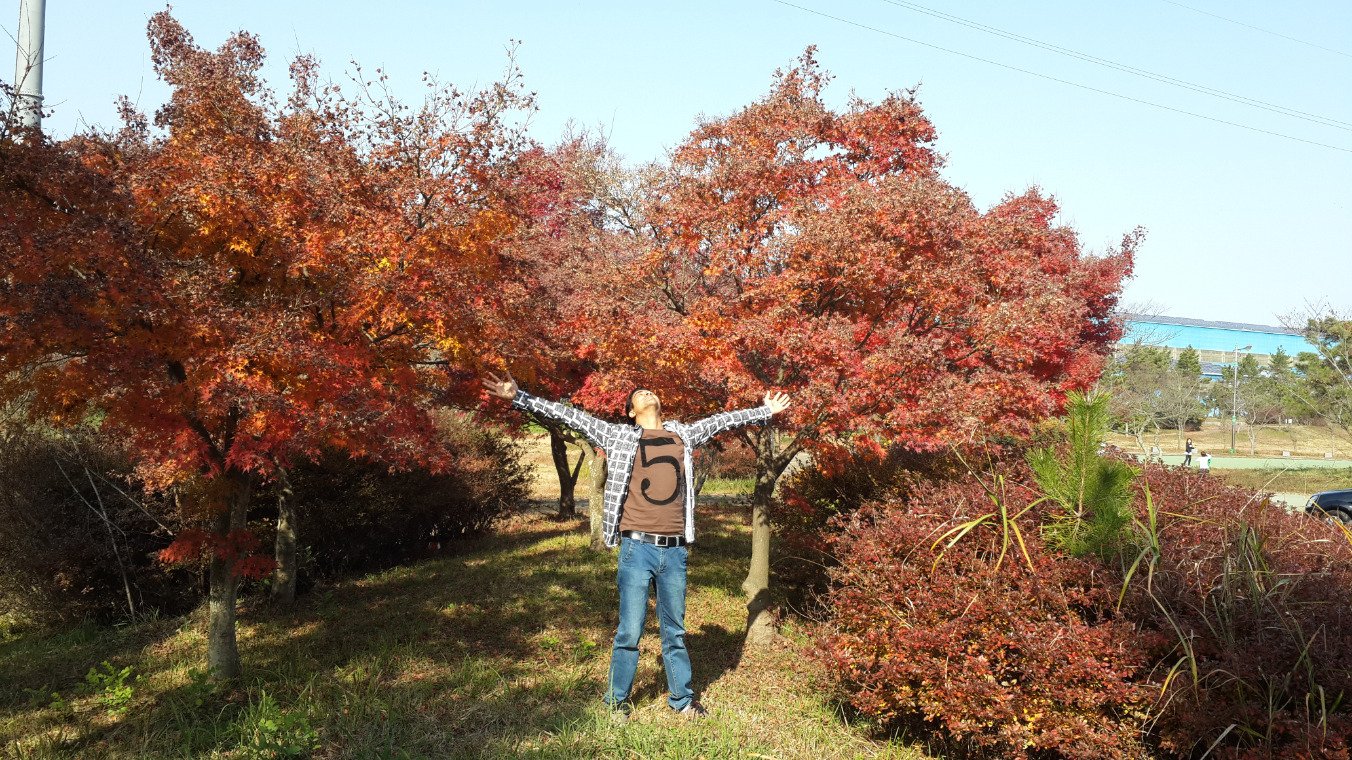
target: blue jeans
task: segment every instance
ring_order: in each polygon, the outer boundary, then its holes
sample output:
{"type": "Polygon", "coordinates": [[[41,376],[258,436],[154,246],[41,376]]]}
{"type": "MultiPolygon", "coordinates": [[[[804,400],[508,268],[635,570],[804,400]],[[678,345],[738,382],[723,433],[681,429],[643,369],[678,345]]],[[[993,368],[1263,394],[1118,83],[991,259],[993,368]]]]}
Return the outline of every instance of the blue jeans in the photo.
{"type": "Polygon", "coordinates": [[[694,699],[690,659],[685,644],[684,618],[688,551],[686,547],[660,547],[625,537],[621,539],[617,577],[620,606],[619,622],[613,646],[606,703],[615,706],[627,700],[631,693],[639,657],[638,646],[646,618],[650,580],[655,580],[657,592],[656,607],[662,644],[662,652],[669,690],[668,703],[673,710],[682,710],[694,699]]]}

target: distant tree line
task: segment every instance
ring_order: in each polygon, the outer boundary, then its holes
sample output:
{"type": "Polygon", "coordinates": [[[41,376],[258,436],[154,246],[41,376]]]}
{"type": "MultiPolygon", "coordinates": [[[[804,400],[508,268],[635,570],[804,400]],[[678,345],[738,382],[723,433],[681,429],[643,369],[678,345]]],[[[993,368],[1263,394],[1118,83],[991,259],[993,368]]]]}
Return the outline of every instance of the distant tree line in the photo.
{"type": "Polygon", "coordinates": [[[1222,367],[1218,381],[1205,379],[1198,351],[1190,345],[1174,357],[1168,348],[1137,342],[1119,351],[1105,371],[1101,384],[1112,393],[1112,417],[1116,429],[1135,438],[1142,452],[1148,452],[1147,437],[1158,438],[1162,431],[1172,431],[1180,448],[1187,431],[1200,429],[1201,421],[1209,416],[1236,420],[1252,454],[1256,452],[1258,431],[1264,426],[1295,424],[1324,425],[1347,436],[1352,433],[1352,321],[1332,312],[1307,317],[1303,330],[1306,340],[1317,349],[1292,357],[1280,347],[1263,366],[1253,354],[1241,355],[1237,364],[1222,367]]]}

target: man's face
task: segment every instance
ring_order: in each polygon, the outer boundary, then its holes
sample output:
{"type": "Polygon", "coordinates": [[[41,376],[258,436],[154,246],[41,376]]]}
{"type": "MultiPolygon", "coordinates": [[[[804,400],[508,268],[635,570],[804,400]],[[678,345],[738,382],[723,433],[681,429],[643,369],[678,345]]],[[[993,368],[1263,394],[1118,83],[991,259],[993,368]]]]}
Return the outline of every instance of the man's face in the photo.
{"type": "Polygon", "coordinates": [[[631,397],[631,417],[636,417],[640,412],[650,409],[654,411],[660,412],[661,407],[659,398],[653,391],[646,389],[641,389],[634,392],[631,397]]]}

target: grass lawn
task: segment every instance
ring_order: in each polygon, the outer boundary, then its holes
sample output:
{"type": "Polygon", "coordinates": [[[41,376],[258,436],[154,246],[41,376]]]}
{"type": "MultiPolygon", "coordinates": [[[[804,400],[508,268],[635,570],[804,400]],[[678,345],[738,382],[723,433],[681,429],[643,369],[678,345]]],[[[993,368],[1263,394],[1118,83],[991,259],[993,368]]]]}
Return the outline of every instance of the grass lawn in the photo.
{"type": "MultiPolygon", "coordinates": [[[[1334,459],[1352,459],[1352,442],[1342,433],[1331,428],[1301,425],[1258,425],[1255,442],[1252,448],[1245,426],[1241,424],[1236,437],[1236,456],[1281,457],[1283,452],[1288,451],[1295,457],[1323,458],[1326,453],[1332,453],[1334,459]]],[[[1203,421],[1201,430],[1180,434],[1172,429],[1146,434],[1145,446],[1158,445],[1164,454],[1182,454],[1184,438],[1192,438],[1198,449],[1229,456],[1230,440],[1229,422],[1210,418],[1203,421]]],[[[1106,438],[1108,442],[1130,452],[1140,453],[1140,447],[1134,437],[1111,432],[1106,438]]]]}
{"type": "Polygon", "coordinates": [[[1328,490],[1352,488],[1352,468],[1296,468],[1275,470],[1271,469],[1216,469],[1214,474],[1232,485],[1269,492],[1310,494],[1328,490]]]}
{"type": "Polygon", "coordinates": [[[783,639],[770,649],[741,651],[745,612],[740,587],[750,543],[741,505],[707,499],[700,512],[701,543],[691,552],[687,626],[697,688],[713,714],[706,721],[686,722],[667,710],[656,625],[650,616],[636,684],[636,712],[629,726],[612,725],[600,703],[615,622],[615,554],[589,551],[585,520],[558,523],[537,512],[513,517],[496,533],[463,545],[456,555],[349,580],[308,594],[289,610],[243,604],[238,632],[246,677],[229,689],[215,689],[196,672],[205,658],[205,622],[199,615],[110,629],[84,627],[51,636],[30,635],[0,643],[0,755],[18,758],[272,757],[294,748],[299,756],[330,758],[554,757],[697,758],[926,758],[924,751],[900,740],[876,739],[868,725],[853,723],[824,693],[822,671],[801,654],[802,627],[786,620],[783,639]],[[97,666],[109,676],[95,688],[85,684],[86,672],[97,666]],[[115,673],[126,666],[129,672],[119,689],[115,673]]]}

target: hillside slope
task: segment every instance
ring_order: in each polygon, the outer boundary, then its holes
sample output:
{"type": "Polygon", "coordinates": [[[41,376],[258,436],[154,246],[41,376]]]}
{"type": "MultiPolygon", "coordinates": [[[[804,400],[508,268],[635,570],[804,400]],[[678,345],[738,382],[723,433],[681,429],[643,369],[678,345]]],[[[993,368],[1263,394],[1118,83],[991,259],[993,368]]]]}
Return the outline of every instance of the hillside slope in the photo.
{"type": "Polygon", "coordinates": [[[823,674],[803,658],[793,641],[803,639],[792,622],[785,624],[786,639],[767,652],[741,652],[745,610],[739,589],[750,539],[739,507],[725,503],[701,505],[701,542],[691,555],[687,627],[697,686],[713,715],[706,721],[684,722],[666,709],[659,642],[651,615],[643,643],[636,689],[637,712],[629,726],[612,726],[600,704],[615,619],[614,554],[589,551],[584,522],[557,523],[536,512],[513,517],[495,534],[465,545],[454,556],[390,570],[315,591],[288,611],[246,606],[241,615],[240,644],[247,676],[230,692],[213,691],[199,675],[204,649],[204,623],[197,617],[149,622],[114,630],[84,628],[45,638],[32,636],[0,644],[0,747],[5,757],[269,757],[294,747],[303,756],[333,758],[512,757],[779,758],[926,757],[918,748],[872,739],[866,726],[849,725],[817,687],[823,674]],[[85,674],[95,666],[109,673],[131,666],[120,705],[115,682],[86,686],[85,674]]]}

